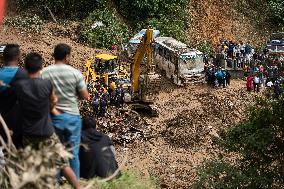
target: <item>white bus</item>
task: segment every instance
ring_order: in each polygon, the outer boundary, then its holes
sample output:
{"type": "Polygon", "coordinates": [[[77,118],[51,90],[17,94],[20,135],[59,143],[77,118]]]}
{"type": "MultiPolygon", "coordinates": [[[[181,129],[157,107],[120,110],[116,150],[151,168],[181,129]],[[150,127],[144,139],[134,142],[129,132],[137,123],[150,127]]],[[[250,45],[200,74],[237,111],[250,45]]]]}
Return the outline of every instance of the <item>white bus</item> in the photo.
{"type": "Polygon", "coordinates": [[[190,83],[204,82],[205,77],[204,70],[203,53],[199,51],[194,49],[190,49],[187,45],[171,37],[156,37],[154,45],[154,52],[153,54],[155,63],[159,69],[165,72],[166,76],[172,80],[175,84],[180,85],[184,85],[190,83]]]}

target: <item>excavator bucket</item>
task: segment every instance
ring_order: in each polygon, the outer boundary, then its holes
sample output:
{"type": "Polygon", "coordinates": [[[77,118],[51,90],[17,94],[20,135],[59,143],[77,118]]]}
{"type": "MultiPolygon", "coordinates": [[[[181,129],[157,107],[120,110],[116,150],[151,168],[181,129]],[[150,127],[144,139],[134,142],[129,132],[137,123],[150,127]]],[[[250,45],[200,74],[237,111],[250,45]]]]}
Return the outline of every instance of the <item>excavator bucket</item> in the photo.
{"type": "Polygon", "coordinates": [[[144,101],[138,101],[134,102],[131,106],[131,109],[139,113],[140,114],[152,117],[158,117],[158,111],[157,107],[155,107],[152,103],[148,103],[144,101]]]}

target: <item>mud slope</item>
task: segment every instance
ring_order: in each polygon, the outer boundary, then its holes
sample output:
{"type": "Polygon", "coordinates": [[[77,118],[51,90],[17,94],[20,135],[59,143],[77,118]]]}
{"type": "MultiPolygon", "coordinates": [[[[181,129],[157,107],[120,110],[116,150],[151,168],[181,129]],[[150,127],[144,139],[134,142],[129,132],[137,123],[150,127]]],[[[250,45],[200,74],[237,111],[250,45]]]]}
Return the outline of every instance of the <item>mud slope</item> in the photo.
{"type": "MultiPolygon", "coordinates": [[[[253,100],[253,95],[246,92],[244,88],[245,83],[239,80],[233,81],[230,88],[216,90],[205,86],[192,86],[183,88],[179,88],[173,85],[169,80],[162,78],[162,85],[155,90],[159,92],[155,104],[159,109],[160,113],[158,118],[149,119],[145,120],[152,125],[151,139],[147,141],[136,141],[135,143],[124,146],[116,146],[119,163],[122,164],[124,169],[129,169],[138,171],[147,176],[152,176],[161,181],[161,186],[168,188],[185,188],[191,184],[196,175],[196,167],[201,164],[204,160],[212,158],[216,156],[219,151],[212,144],[211,136],[217,136],[217,131],[221,128],[227,128],[240,121],[243,115],[244,107],[253,100]]],[[[77,43],[63,36],[54,25],[46,25],[44,31],[39,34],[34,34],[11,28],[7,28],[1,32],[0,39],[1,43],[19,43],[24,54],[33,51],[40,52],[45,58],[47,64],[51,64],[53,61],[51,57],[53,47],[58,43],[64,42],[69,44],[73,47],[72,60],[72,64],[83,71],[84,64],[86,59],[93,56],[97,53],[103,51],[90,48],[77,43]]]]}
{"type": "Polygon", "coordinates": [[[125,148],[119,148],[118,156],[122,160],[127,159],[126,168],[130,168],[151,176],[158,178],[161,182],[161,186],[165,188],[186,188],[192,183],[196,176],[196,169],[203,161],[217,156],[219,150],[212,144],[212,136],[218,136],[217,131],[221,129],[227,128],[239,122],[243,117],[243,113],[246,106],[252,102],[253,98],[253,94],[249,94],[244,90],[245,82],[236,79],[229,88],[216,90],[205,86],[195,86],[184,88],[177,88],[171,84],[166,79],[162,79],[164,84],[159,90],[160,92],[156,104],[159,108],[160,114],[158,118],[148,120],[153,126],[153,138],[146,142],[138,142],[125,148]]]}
{"type": "Polygon", "coordinates": [[[97,50],[83,45],[75,42],[68,37],[64,37],[66,31],[62,28],[53,24],[45,24],[43,31],[40,33],[31,33],[23,30],[6,27],[0,32],[0,44],[12,43],[16,43],[20,45],[22,50],[23,56],[28,53],[32,51],[39,52],[44,56],[46,64],[52,64],[53,62],[52,54],[54,46],[59,43],[65,43],[69,44],[72,48],[72,60],[71,64],[77,68],[83,70],[87,58],[94,57],[96,53],[103,52],[103,50],[97,50]]]}
{"type": "MultiPolygon", "coordinates": [[[[206,40],[216,45],[220,39],[225,39],[241,41],[247,42],[249,41],[255,45],[263,44],[269,36],[269,23],[257,23],[257,20],[252,15],[253,8],[249,12],[251,16],[240,14],[240,12],[236,10],[238,1],[209,0],[195,0],[190,2],[189,7],[189,14],[191,19],[189,22],[188,41],[194,44],[206,40]]],[[[265,13],[263,13],[262,17],[265,18],[265,13]]]]}

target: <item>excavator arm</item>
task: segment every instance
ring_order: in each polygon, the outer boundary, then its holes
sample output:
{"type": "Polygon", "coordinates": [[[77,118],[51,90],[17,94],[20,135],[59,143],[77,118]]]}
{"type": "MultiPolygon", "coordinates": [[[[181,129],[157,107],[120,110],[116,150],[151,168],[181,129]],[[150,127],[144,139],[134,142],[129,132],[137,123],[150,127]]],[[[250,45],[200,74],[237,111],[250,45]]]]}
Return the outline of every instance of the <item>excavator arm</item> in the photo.
{"type": "Polygon", "coordinates": [[[134,62],[132,68],[132,79],[133,91],[134,93],[138,93],[139,91],[139,80],[141,73],[141,64],[146,54],[147,62],[147,67],[149,68],[152,62],[152,52],[153,34],[153,29],[150,27],[148,27],[144,36],[142,39],[138,49],[134,57],[134,62]]]}
{"type": "Polygon", "coordinates": [[[143,37],[134,57],[134,61],[132,65],[132,85],[133,95],[132,97],[134,104],[132,104],[132,109],[138,112],[143,111],[144,113],[147,112],[150,116],[154,117],[158,116],[158,112],[157,108],[152,105],[152,101],[150,101],[146,99],[145,90],[147,90],[148,84],[148,77],[151,69],[152,59],[152,44],[154,39],[153,34],[153,29],[150,27],[148,27],[144,36],[143,37]],[[141,68],[141,64],[145,55],[146,57],[147,66],[146,69],[147,69],[146,74],[144,78],[143,86],[143,88],[141,82],[140,84],[141,68]],[[140,96],[139,92],[141,92],[140,96]]]}

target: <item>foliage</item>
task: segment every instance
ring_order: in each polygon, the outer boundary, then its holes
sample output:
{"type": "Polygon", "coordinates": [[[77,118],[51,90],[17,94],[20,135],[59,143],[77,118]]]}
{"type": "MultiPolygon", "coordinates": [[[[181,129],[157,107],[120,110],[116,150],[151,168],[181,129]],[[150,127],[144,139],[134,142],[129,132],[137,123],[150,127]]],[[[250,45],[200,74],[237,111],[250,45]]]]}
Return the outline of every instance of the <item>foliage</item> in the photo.
{"type": "Polygon", "coordinates": [[[119,13],[125,18],[127,18],[128,22],[132,25],[132,27],[138,30],[142,29],[147,27],[147,25],[151,25],[155,28],[161,31],[161,34],[165,36],[171,36],[178,39],[178,40],[185,41],[186,37],[187,22],[187,8],[188,0],[177,0],[173,1],[169,0],[146,0],[148,1],[140,0],[131,1],[125,0],[116,1],[118,8],[119,13]]]}
{"type": "Polygon", "coordinates": [[[91,46],[101,48],[109,48],[114,44],[120,44],[124,42],[129,38],[131,33],[126,25],[123,23],[116,17],[114,8],[110,9],[106,7],[104,7],[93,12],[84,20],[81,32],[81,37],[83,41],[89,43],[91,46]],[[103,24],[95,27],[94,24],[100,22],[103,24]]]}
{"type": "Polygon", "coordinates": [[[255,22],[261,26],[262,24],[266,23],[270,23],[273,29],[274,28],[279,29],[284,26],[284,1],[282,0],[240,0],[242,1],[237,1],[237,7],[238,11],[244,14],[255,21],[255,22]]]}
{"type": "Polygon", "coordinates": [[[5,20],[5,25],[14,27],[23,29],[23,28],[27,30],[36,32],[40,32],[42,29],[43,22],[39,16],[35,15],[31,16],[25,16],[23,17],[19,16],[11,18],[10,17],[6,17],[5,20]]]}
{"type": "Polygon", "coordinates": [[[197,45],[197,49],[204,53],[209,54],[207,55],[211,55],[215,52],[214,51],[213,47],[211,43],[207,41],[203,41],[205,42],[202,42],[197,45]]]}
{"type": "Polygon", "coordinates": [[[213,189],[222,189],[224,188],[229,189],[233,189],[237,188],[241,186],[246,186],[249,180],[240,170],[226,162],[220,162],[216,161],[218,162],[208,162],[203,165],[200,169],[198,175],[199,179],[198,180],[192,187],[194,189],[208,188],[213,189]]]}
{"type": "Polygon", "coordinates": [[[82,31],[82,39],[93,46],[107,48],[114,43],[120,43],[126,41],[126,38],[130,36],[129,27],[137,31],[151,25],[155,28],[161,30],[161,35],[174,37],[181,41],[186,41],[186,33],[188,20],[187,15],[187,8],[188,0],[177,0],[173,1],[169,0],[137,0],[133,1],[125,0],[116,1],[106,0],[98,0],[94,1],[90,0],[49,0],[51,1],[43,0],[17,0],[23,11],[28,8],[32,8],[37,10],[36,12],[44,17],[49,14],[48,8],[58,17],[63,18],[84,18],[84,25],[82,31]],[[105,26],[92,29],[90,27],[95,21],[102,21],[105,26]]]}
{"type": "MultiPolygon", "coordinates": [[[[83,185],[92,183],[92,188],[99,189],[154,189],[159,188],[156,186],[156,182],[152,179],[148,178],[144,178],[136,173],[126,171],[122,173],[121,177],[120,177],[117,179],[112,180],[108,182],[103,182],[98,179],[91,180],[87,181],[83,181],[83,185]]],[[[65,189],[66,189],[66,187],[62,187],[65,189]]]]}
{"type": "Polygon", "coordinates": [[[93,11],[97,7],[101,0],[17,0],[18,3],[24,12],[26,10],[29,8],[33,8],[32,9],[37,11],[37,13],[41,13],[43,17],[44,16],[48,14],[48,12],[46,8],[47,7],[55,14],[64,18],[74,18],[78,17],[81,18],[86,16],[89,12],[93,11]]]}
{"type": "Polygon", "coordinates": [[[8,154],[6,152],[6,159],[5,171],[0,173],[0,188],[7,188],[30,189],[53,189],[55,185],[56,181],[56,175],[58,171],[56,163],[59,158],[68,158],[72,157],[69,153],[64,150],[62,145],[55,145],[48,147],[42,148],[39,150],[34,150],[29,147],[19,150],[14,150],[8,154]]]}
{"type": "Polygon", "coordinates": [[[275,21],[273,22],[281,27],[284,27],[284,1],[282,0],[270,0],[269,3],[270,8],[272,16],[271,15],[272,19],[270,20],[275,21]]]}
{"type": "Polygon", "coordinates": [[[232,128],[227,131],[223,131],[220,135],[220,139],[219,144],[229,152],[234,152],[239,154],[240,158],[236,165],[233,165],[226,161],[221,163],[216,163],[212,162],[200,170],[198,186],[201,186],[198,188],[284,188],[284,174],[283,170],[284,152],[284,139],[284,99],[283,98],[276,100],[258,99],[255,105],[248,110],[248,119],[242,123],[232,128]],[[231,187],[227,187],[228,183],[231,187]]]}

